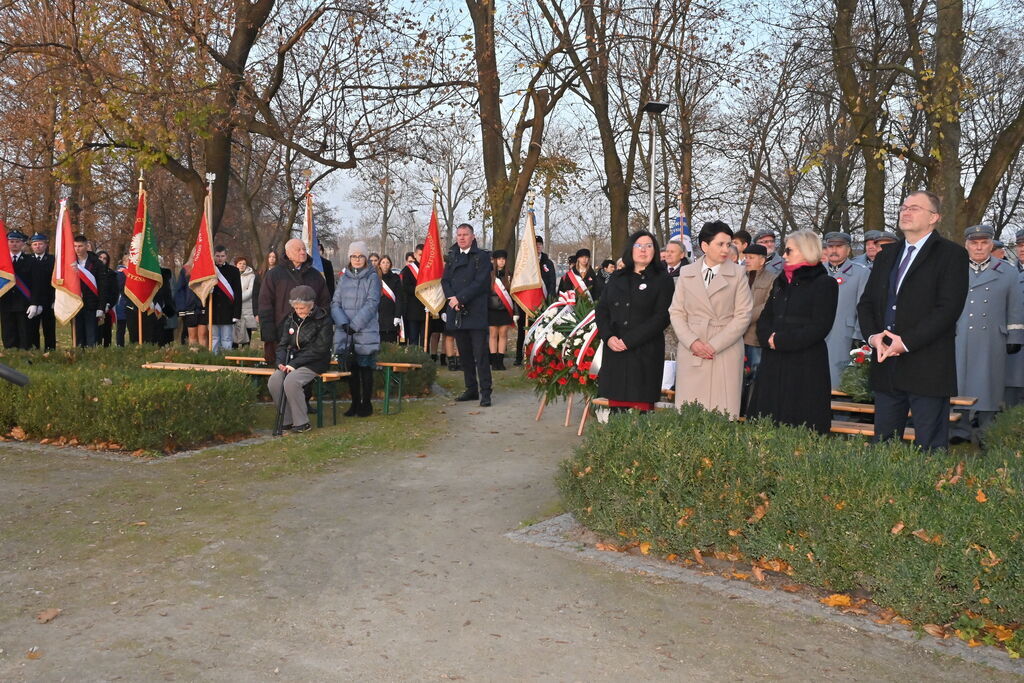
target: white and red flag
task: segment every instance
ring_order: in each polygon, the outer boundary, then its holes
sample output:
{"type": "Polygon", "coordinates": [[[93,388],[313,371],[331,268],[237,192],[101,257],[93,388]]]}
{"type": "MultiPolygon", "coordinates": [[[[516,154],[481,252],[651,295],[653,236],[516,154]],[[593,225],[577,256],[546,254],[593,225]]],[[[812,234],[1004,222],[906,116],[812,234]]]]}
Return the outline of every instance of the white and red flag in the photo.
{"type": "Polygon", "coordinates": [[[438,315],[445,305],[446,300],[441,283],[441,279],[444,271],[444,262],[439,235],[436,206],[433,207],[428,229],[428,234],[424,244],[423,254],[420,263],[415,292],[417,297],[432,314],[438,315]]]}
{"type": "Polygon", "coordinates": [[[189,287],[204,305],[210,295],[213,287],[217,285],[219,272],[214,261],[213,254],[212,233],[209,218],[212,211],[211,200],[212,193],[208,191],[204,204],[204,209],[195,246],[191,255],[192,267],[189,280],[189,287]]]}
{"type": "Polygon", "coordinates": [[[537,250],[533,209],[528,209],[526,224],[521,237],[516,256],[515,268],[511,282],[511,295],[515,300],[527,313],[528,317],[535,317],[544,304],[544,288],[540,267],[539,257],[537,250]]]}
{"type": "Polygon", "coordinates": [[[81,289],[82,283],[78,273],[77,260],[73,245],[73,235],[65,199],[62,198],[56,227],[54,256],[55,260],[51,283],[55,290],[54,314],[57,320],[66,325],[74,318],[83,306],[81,289]]]}

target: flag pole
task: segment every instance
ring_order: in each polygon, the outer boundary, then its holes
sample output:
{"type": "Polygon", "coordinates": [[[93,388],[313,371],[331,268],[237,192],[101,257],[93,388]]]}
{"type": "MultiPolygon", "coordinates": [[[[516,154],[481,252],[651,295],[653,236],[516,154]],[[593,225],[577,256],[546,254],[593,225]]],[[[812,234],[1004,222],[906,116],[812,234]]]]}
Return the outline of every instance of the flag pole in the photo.
{"type": "MultiPolygon", "coordinates": [[[[143,314],[141,306],[137,306],[137,333],[138,345],[142,346],[143,342],[142,325],[142,316],[143,314]]],[[[144,175],[144,169],[140,167],[140,174],[138,179],[139,187],[139,196],[141,197],[143,191],[144,175]]],[[[148,213],[148,203],[146,209],[148,213]]]]}
{"type": "MultiPolygon", "coordinates": [[[[536,192],[531,188],[527,193],[527,200],[528,206],[527,210],[529,214],[533,214],[536,195],[536,192]]],[[[534,316],[532,316],[530,311],[524,311],[525,316],[524,327],[524,334],[534,316]]],[[[534,227],[536,224],[534,219],[534,221],[534,227]]],[[[543,410],[543,404],[541,409],[543,410]]]]}
{"type": "MultiPolygon", "coordinates": [[[[209,210],[211,205],[213,185],[216,177],[215,173],[206,173],[205,177],[207,181],[207,195],[204,204],[204,211],[206,214],[206,221],[212,237],[212,225],[210,225],[211,213],[209,210]]],[[[207,333],[208,339],[208,350],[213,351],[212,331],[213,323],[212,324],[213,313],[212,309],[213,305],[213,292],[211,288],[207,301],[208,319],[207,333]]]]}

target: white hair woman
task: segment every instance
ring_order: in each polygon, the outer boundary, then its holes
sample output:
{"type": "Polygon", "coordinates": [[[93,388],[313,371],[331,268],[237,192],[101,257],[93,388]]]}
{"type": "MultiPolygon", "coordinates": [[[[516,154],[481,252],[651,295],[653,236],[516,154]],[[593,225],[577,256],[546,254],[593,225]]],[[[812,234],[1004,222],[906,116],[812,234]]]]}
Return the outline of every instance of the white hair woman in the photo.
{"type": "Polygon", "coordinates": [[[821,238],[811,230],[801,230],[787,236],[783,256],[785,264],[782,272],[776,279],[757,324],[757,334],[762,350],[762,358],[748,413],[753,416],[767,416],[780,423],[806,426],[821,433],[829,433],[831,426],[831,387],[826,340],[834,321],[838,299],[838,285],[821,263],[821,238]]]}

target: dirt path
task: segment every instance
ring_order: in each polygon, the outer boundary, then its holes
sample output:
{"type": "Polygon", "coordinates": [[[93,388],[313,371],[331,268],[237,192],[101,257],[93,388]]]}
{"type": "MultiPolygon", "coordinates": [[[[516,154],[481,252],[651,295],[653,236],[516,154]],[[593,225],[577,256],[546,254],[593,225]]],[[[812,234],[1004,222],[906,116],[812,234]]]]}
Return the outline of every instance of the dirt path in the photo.
{"type": "MultiPolygon", "coordinates": [[[[537,425],[531,395],[497,395],[494,409],[445,405],[449,435],[413,453],[367,454],[335,464],[318,474],[234,482],[217,468],[244,469],[245,448],[202,461],[139,465],[0,449],[0,589],[7,607],[0,614],[0,680],[443,680],[876,680],[1003,679],[1007,675],[804,616],[782,613],[685,585],[615,571],[556,552],[512,542],[502,536],[525,520],[537,520],[558,512],[552,477],[574,440],[552,411],[537,425]],[[38,516],[46,520],[37,549],[23,530],[38,516]],[[35,624],[34,614],[55,605],[65,612],[50,624],[35,624]],[[161,515],[180,520],[162,531],[161,515]],[[93,539],[88,529],[98,526],[108,530],[93,539]],[[35,646],[41,656],[33,661],[25,654],[35,646]],[[146,526],[133,526],[132,518],[144,515],[146,526]],[[66,518],[67,533],[52,530],[66,518]],[[74,550],[63,554],[61,538],[74,550]]],[[[401,420],[380,418],[379,428],[395,429],[401,420]]]]}

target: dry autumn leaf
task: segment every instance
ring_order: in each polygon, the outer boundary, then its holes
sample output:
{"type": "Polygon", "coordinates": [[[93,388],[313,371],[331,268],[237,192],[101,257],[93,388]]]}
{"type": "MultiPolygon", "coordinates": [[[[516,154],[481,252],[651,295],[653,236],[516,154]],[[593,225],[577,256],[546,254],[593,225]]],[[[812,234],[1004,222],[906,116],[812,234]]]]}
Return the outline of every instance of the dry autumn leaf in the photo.
{"type": "Polygon", "coordinates": [[[890,532],[894,535],[898,535],[905,527],[904,522],[900,521],[891,528],[890,532]]]}
{"type": "Polygon", "coordinates": [[[979,503],[983,503],[987,502],[987,497],[982,489],[979,488],[975,497],[979,503]]]}
{"type": "Polygon", "coordinates": [[[1002,561],[992,550],[988,550],[988,557],[983,557],[979,560],[981,565],[987,567],[993,567],[997,565],[1002,561]]]}
{"type": "Polygon", "coordinates": [[[600,542],[595,545],[596,549],[604,551],[615,552],[622,552],[622,548],[613,544],[602,543],[600,542]]]}
{"type": "Polygon", "coordinates": [[[133,526],[140,526],[140,527],[149,525],[148,524],[148,522],[144,521],[138,521],[131,524],[133,526]]]}
{"type": "Polygon", "coordinates": [[[40,623],[47,623],[51,621],[61,614],[62,610],[58,608],[50,608],[40,612],[40,613],[36,615],[36,620],[40,623]]]}
{"type": "Polygon", "coordinates": [[[639,545],[639,549],[642,555],[646,555],[650,554],[651,542],[641,542],[639,545]]]}
{"type": "Polygon", "coordinates": [[[802,586],[795,584],[785,584],[780,587],[783,591],[791,593],[796,593],[802,590],[802,586]]]}
{"type": "Polygon", "coordinates": [[[678,559],[678,555],[674,553],[671,553],[664,558],[668,562],[674,562],[678,559]]]}
{"type": "Polygon", "coordinates": [[[758,582],[765,582],[765,577],[764,571],[756,565],[752,565],[752,572],[758,582]]]}
{"type": "Polygon", "coordinates": [[[750,575],[745,573],[733,571],[731,575],[733,579],[744,580],[749,579],[750,575]]]}
{"type": "Polygon", "coordinates": [[[932,543],[932,537],[922,528],[916,530],[912,532],[912,535],[923,541],[927,543],[932,543]]]}
{"type": "Polygon", "coordinates": [[[17,440],[25,440],[26,434],[24,430],[19,426],[14,426],[10,431],[10,436],[17,440]]]}
{"type": "Polygon", "coordinates": [[[695,560],[698,564],[703,565],[704,561],[703,557],[701,553],[698,549],[694,548],[692,551],[695,560]]]}
{"type": "Polygon", "coordinates": [[[835,607],[852,607],[852,600],[850,596],[845,594],[833,594],[825,598],[822,598],[818,601],[828,606],[835,607]]]}
{"type": "Polygon", "coordinates": [[[1013,638],[1015,633],[1014,630],[1005,626],[997,625],[992,627],[991,632],[999,641],[1004,642],[1013,638]]]}
{"type": "Polygon", "coordinates": [[[942,626],[935,624],[926,624],[922,627],[924,631],[937,638],[944,639],[949,637],[949,635],[942,626]]]}
{"type": "Polygon", "coordinates": [[[26,657],[31,660],[39,660],[42,656],[42,652],[35,647],[33,647],[27,652],[26,657]]]}

